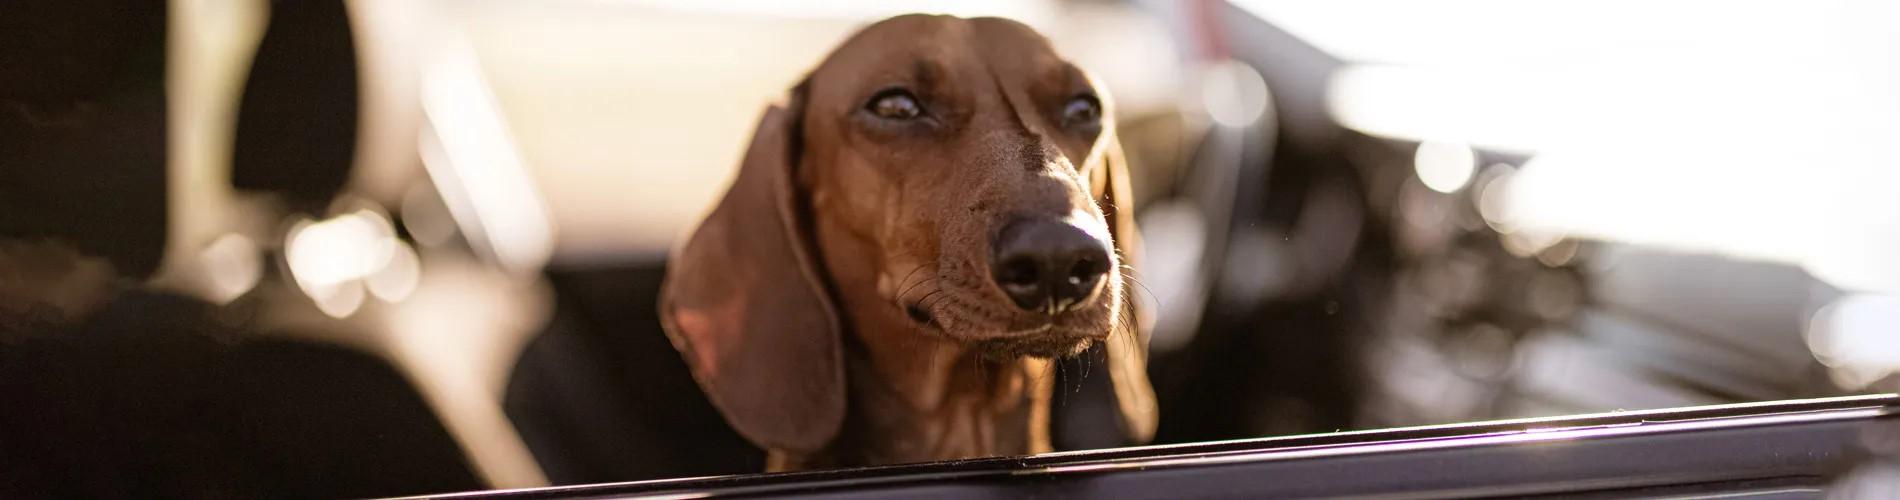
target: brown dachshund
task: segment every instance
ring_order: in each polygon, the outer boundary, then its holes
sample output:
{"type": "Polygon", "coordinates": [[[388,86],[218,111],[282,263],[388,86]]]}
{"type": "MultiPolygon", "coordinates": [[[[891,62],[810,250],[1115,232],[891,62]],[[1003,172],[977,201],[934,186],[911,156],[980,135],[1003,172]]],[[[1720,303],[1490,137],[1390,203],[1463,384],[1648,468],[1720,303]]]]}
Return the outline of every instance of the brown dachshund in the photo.
{"type": "Polygon", "coordinates": [[[1148,440],[1157,420],[1145,370],[1145,344],[1124,279],[1135,234],[1126,167],[1116,138],[1112,102],[1090,75],[1056,55],[1048,41],[1023,24],[1003,19],[910,15],[880,21],[850,38],[794,89],[788,106],[767,109],[735,180],[714,210],[672,258],[660,304],[664,327],[710,399],[739,433],[768,451],[770,471],[1048,452],[1054,358],[1081,354],[1093,344],[1103,344],[1123,430],[1134,443],[1148,440]]]}

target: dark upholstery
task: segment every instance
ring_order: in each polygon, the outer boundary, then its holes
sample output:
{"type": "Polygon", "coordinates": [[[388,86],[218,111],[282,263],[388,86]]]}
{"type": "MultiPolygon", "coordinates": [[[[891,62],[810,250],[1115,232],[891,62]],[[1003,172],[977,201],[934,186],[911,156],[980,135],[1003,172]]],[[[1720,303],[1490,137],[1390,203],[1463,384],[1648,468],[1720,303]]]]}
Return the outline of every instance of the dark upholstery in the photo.
{"type": "MultiPolygon", "coordinates": [[[[156,270],[166,242],[167,212],[165,45],[167,2],[160,0],[26,0],[0,6],[0,240],[71,242],[82,253],[109,259],[123,279],[120,295],[89,318],[69,324],[0,321],[0,357],[0,498],[337,498],[459,491],[481,488],[460,449],[406,378],[378,357],[342,347],[292,340],[214,321],[235,314],[196,300],[131,288],[156,270]]],[[[329,199],[348,172],[354,129],[354,66],[341,1],[280,2],[264,42],[246,104],[239,149],[305,156],[304,163],[280,162],[289,175],[259,174],[284,156],[253,155],[239,176],[245,186],[280,190],[303,200],[329,199]],[[323,104],[348,101],[348,106],[326,111],[323,104]]]]}
{"type": "Polygon", "coordinates": [[[8,410],[0,412],[0,498],[336,498],[460,491],[480,488],[460,450],[408,382],[380,359],[346,348],[267,338],[219,326],[208,318],[212,308],[189,298],[130,292],[81,326],[37,332],[21,342],[0,346],[0,400],[8,410]]]}
{"type": "Polygon", "coordinates": [[[555,485],[756,472],[763,469],[764,453],[743,440],[712,407],[661,330],[655,306],[665,268],[656,263],[548,273],[558,297],[554,319],[544,332],[526,346],[514,371],[505,400],[506,411],[550,479],[555,485]]]}

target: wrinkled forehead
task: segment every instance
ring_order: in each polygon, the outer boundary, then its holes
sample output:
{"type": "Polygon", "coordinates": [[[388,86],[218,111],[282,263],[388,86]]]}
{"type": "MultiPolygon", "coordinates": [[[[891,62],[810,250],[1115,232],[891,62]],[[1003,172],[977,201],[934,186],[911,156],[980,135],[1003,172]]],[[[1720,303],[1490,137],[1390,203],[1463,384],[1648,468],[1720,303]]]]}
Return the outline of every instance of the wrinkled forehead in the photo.
{"type": "MultiPolygon", "coordinates": [[[[864,29],[841,44],[811,75],[812,91],[819,93],[852,93],[859,86],[894,80],[931,84],[949,80],[970,80],[974,83],[993,78],[1003,83],[1040,82],[1086,85],[1088,76],[1056,54],[1048,40],[1027,26],[1015,21],[999,18],[959,18],[951,16],[907,15],[881,21],[864,29]]],[[[827,96],[813,95],[818,101],[827,96]]]]}

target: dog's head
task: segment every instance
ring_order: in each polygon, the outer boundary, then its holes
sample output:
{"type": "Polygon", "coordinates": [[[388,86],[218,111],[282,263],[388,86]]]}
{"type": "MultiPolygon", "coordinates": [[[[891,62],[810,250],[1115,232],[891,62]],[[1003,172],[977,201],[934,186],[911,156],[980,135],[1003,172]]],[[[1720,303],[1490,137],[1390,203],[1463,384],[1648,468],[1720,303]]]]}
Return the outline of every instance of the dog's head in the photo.
{"type": "Polygon", "coordinates": [[[1046,40],[1019,23],[991,18],[964,20],[909,15],[879,23],[849,40],[810,76],[802,97],[800,184],[807,187],[816,220],[875,248],[865,265],[875,268],[881,294],[929,333],[977,344],[992,355],[1049,357],[1070,354],[1109,334],[1121,309],[1120,259],[1112,247],[1113,238],[1091,174],[1108,172],[1108,149],[1115,147],[1103,95],[1084,72],[1056,56],[1046,40]]]}
{"type": "Polygon", "coordinates": [[[1145,376],[1145,349],[1124,284],[1124,265],[1132,256],[1132,201],[1107,94],[1086,72],[1059,57],[1046,39],[1020,23],[991,17],[901,16],[872,25],[850,38],[794,89],[790,106],[767,110],[731,190],[672,261],[661,307],[666,328],[715,403],[742,434],[763,446],[794,450],[816,449],[830,439],[842,417],[844,390],[839,338],[842,327],[833,288],[838,282],[875,283],[876,305],[908,319],[914,334],[950,339],[991,358],[1054,357],[1075,354],[1098,342],[1106,346],[1127,428],[1140,440],[1153,430],[1152,403],[1145,376]]]}

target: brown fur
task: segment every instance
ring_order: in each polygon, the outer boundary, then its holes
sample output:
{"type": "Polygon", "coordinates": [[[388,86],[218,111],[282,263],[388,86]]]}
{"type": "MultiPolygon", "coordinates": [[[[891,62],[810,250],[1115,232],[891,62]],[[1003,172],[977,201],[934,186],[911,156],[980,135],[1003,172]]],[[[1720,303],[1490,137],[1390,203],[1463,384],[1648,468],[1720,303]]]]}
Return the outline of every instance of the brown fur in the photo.
{"type": "Polygon", "coordinates": [[[1152,395],[1145,377],[1145,350],[1121,274],[1113,272],[1093,301],[1051,317],[1017,309],[990,278],[991,241],[1005,220],[1026,215],[1059,218],[1116,243],[1115,270],[1133,258],[1129,192],[1107,96],[1086,73],[1058,57],[1045,39],[1020,23],[994,18],[903,16],[876,23],[846,41],[796,88],[789,108],[767,110],[734,186],[674,257],[661,304],[665,326],[715,404],[742,435],[771,451],[771,470],[892,463],[1047,452],[1052,360],[1105,341],[1126,432],[1144,441],[1154,426],[1152,395]],[[861,111],[869,98],[894,85],[911,90],[928,110],[929,122],[895,128],[861,111]],[[1099,96],[1104,114],[1100,127],[1064,127],[1059,118],[1065,103],[1081,93],[1099,96]]]}

